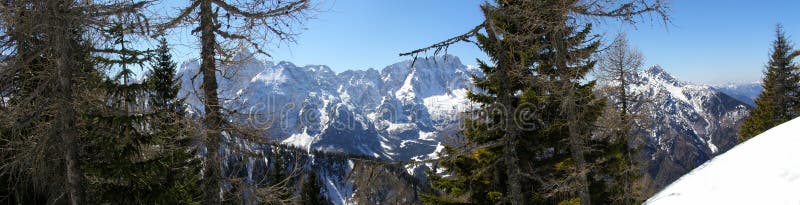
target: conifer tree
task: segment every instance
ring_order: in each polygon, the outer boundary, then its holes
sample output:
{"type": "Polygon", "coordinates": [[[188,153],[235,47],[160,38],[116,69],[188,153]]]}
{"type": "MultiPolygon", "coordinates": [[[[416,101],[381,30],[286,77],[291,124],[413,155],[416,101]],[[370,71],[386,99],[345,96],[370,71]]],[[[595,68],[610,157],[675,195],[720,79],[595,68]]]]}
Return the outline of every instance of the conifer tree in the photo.
{"type": "Polygon", "coordinates": [[[159,175],[163,176],[159,195],[164,197],[161,202],[168,203],[188,204],[199,202],[202,195],[202,188],[196,185],[199,181],[200,162],[196,154],[196,150],[192,148],[193,142],[190,136],[191,122],[186,117],[183,98],[177,98],[180,87],[179,77],[176,77],[177,67],[172,58],[166,39],[162,38],[159,42],[159,47],[155,50],[150,69],[150,73],[146,81],[149,95],[149,111],[156,117],[148,123],[152,133],[160,143],[159,148],[156,152],[160,155],[156,160],[162,165],[159,175]]]}
{"type": "Polygon", "coordinates": [[[149,90],[149,100],[152,111],[161,112],[173,113],[178,115],[174,117],[183,116],[185,113],[184,100],[178,97],[178,93],[181,87],[179,80],[180,77],[176,76],[177,70],[177,64],[174,62],[170,53],[170,49],[165,38],[161,38],[159,41],[159,45],[155,50],[151,63],[149,76],[146,79],[149,90]]]}
{"type": "Polygon", "coordinates": [[[156,164],[150,162],[145,150],[152,146],[157,146],[154,136],[150,134],[146,127],[153,116],[144,109],[144,97],[148,87],[142,82],[134,82],[132,67],[143,65],[146,61],[147,51],[131,49],[131,34],[134,27],[123,14],[104,29],[109,45],[103,49],[99,49],[95,62],[105,70],[108,75],[102,85],[103,93],[95,104],[94,109],[85,115],[88,121],[93,122],[83,134],[87,137],[87,156],[85,160],[86,174],[92,179],[89,184],[95,201],[102,203],[113,203],[122,200],[134,203],[144,203],[144,196],[148,195],[148,190],[155,179],[154,173],[156,164]]]}
{"type": "Polygon", "coordinates": [[[301,189],[300,204],[303,205],[323,205],[327,203],[321,194],[321,187],[317,179],[317,175],[315,171],[310,170],[305,179],[301,189]]]}
{"type": "Polygon", "coordinates": [[[430,175],[430,182],[440,193],[423,194],[423,200],[429,204],[460,204],[464,203],[485,204],[546,204],[578,202],[582,204],[591,204],[592,199],[589,187],[594,183],[588,174],[594,162],[590,155],[591,136],[595,120],[601,115],[604,102],[594,96],[594,81],[585,81],[586,74],[593,69],[595,63],[591,58],[600,44],[591,34],[591,23],[578,23],[576,16],[617,17],[626,20],[646,12],[657,12],[664,15],[661,2],[632,1],[618,4],[607,4],[600,1],[587,2],[554,0],[550,1],[499,1],[481,6],[486,20],[470,32],[427,47],[400,55],[413,55],[431,49],[441,50],[448,45],[476,36],[477,44],[492,60],[492,64],[479,61],[479,65],[486,76],[474,78],[475,84],[482,92],[469,93],[468,99],[481,105],[476,117],[466,119],[463,133],[468,142],[462,147],[446,147],[444,157],[440,158],[440,164],[448,176],[430,175]]]}
{"type": "Polygon", "coordinates": [[[798,67],[794,62],[794,58],[800,55],[800,51],[794,50],[781,25],[776,25],[776,38],[772,45],[773,47],[770,53],[770,59],[767,64],[762,83],[763,90],[755,100],[756,107],[752,110],[744,121],[740,128],[738,142],[743,142],[773,127],[790,120],[800,115],[800,83],[800,72],[798,72],[798,67]]]}
{"type": "MultiPolygon", "coordinates": [[[[290,177],[287,171],[286,160],[284,159],[285,149],[280,147],[278,148],[273,148],[273,154],[271,155],[273,159],[271,172],[269,172],[269,187],[286,187],[288,188],[290,177]]],[[[289,201],[292,196],[293,192],[286,189],[282,189],[281,191],[277,191],[273,193],[278,199],[273,201],[289,201]]]]}
{"type": "MultiPolygon", "coordinates": [[[[465,135],[469,141],[476,143],[477,147],[472,154],[457,155],[455,160],[443,162],[442,166],[455,173],[455,180],[433,177],[434,185],[455,195],[469,197],[471,203],[525,203],[529,201],[541,203],[552,193],[562,192],[573,193],[589,186],[584,174],[584,145],[579,142],[589,131],[588,124],[596,118],[598,107],[587,104],[593,102],[592,91],[593,83],[583,84],[579,82],[594,64],[588,58],[599,44],[595,41],[585,46],[591,26],[579,30],[566,26],[564,30],[548,28],[566,20],[546,22],[532,29],[521,29],[525,23],[540,20],[536,17],[514,16],[512,11],[526,7],[523,3],[512,3],[498,2],[498,7],[484,6],[484,12],[487,17],[486,35],[477,34],[479,46],[495,61],[493,66],[479,60],[479,65],[487,77],[475,79],[476,85],[487,94],[470,93],[469,100],[481,103],[489,115],[487,119],[468,120],[465,135]],[[555,181],[576,183],[574,190],[549,190],[555,181]],[[554,149],[552,156],[542,156],[536,153],[546,153],[548,149],[554,149]],[[550,175],[550,179],[535,179],[541,176],[550,175]],[[569,110],[576,107],[587,110],[569,110]],[[521,167],[528,167],[524,172],[521,167]]],[[[447,202],[447,200],[434,201],[434,203],[447,202]]]]}
{"type": "Polygon", "coordinates": [[[152,53],[148,50],[135,50],[130,47],[132,37],[131,32],[136,25],[126,21],[125,17],[120,17],[121,21],[111,24],[106,31],[111,42],[109,47],[102,49],[95,59],[98,64],[106,67],[110,75],[103,84],[104,94],[94,109],[85,116],[91,123],[90,128],[83,133],[88,137],[86,164],[87,175],[91,178],[90,185],[93,201],[104,203],[161,204],[195,204],[201,195],[195,184],[199,179],[197,166],[185,126],[189,124],[183,119],[182,100],[176,98],[178,87],[174,78],[175,65],[163,40],[156,54],[151,75],[146,81],[135,82],[132,78],[132,67],[143,68],[152,53]]]}

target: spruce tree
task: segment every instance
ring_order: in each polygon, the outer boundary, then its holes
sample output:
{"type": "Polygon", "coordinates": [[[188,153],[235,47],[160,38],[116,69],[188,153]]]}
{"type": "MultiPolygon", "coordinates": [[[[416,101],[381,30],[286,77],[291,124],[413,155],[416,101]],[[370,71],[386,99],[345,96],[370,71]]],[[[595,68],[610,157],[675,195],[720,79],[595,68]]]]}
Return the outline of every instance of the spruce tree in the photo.
{"type": "Polygon", "coordinates": [[[120,22],[109,25],[105,31],[112,43],[96,56],[96,63],[105,66],[108,76],[103,83],[102,99],[95,103],[96,107],[84,116],[91,122],[89,129],[83,133],[87,138],[87,152],[85,160],[86,174],[92,179],[89,183],[93,201],[100,203],[161,204],[196,204],[201,194],[195,185],[199,180],[199,167],[192,151],[182,108],[182,100],[175,98],[179,88],[174,78],[175,65],[163,40],[153,60],[151,74],[146,81],[134,81],[132,68],[142,68],[150,60],[151,51],[132,49],[129,35],[135,24],[130,24],[122,17],[120,22]]]}
{"type": "Polygon", "coordinates": [[[195,185],[199,182],[200,162],[195,150],[192,146],[194,142],[190,136],[191,122],[186,118],[184,102],[184,98],[179,98],[180,82],[176,76],[176,64],[172,59],[166,39],[162,38],[159,42],[159,46],[155,50],[150,68],[150,72],[145,82],[148,88],[149,111],[156,117],[148,123],[152,133],[160,144],[156,154],[161,155],[156,159],[161,166],[159,170],[163,180],[158,189],[160,201],[166,203],[191,204],[199,201],[202,194],[201,187],[195,185]]]}
{"type": "MultiPolygon", "coordinates": [[[[483,115],[476,119],[465,119],[466,128],[463,132],[468,141],[476,145],[465,150],[447,147],[445,152],[448,157],[439,164],[453,176],[447,178],[431,175],[430,180],[434,187],[443,191],[446,196],[423,195],[423,200],[429,204],[469,203],[484,204],[492,204],[504,202],[523,203],[525,195],[531,195],[530,191],[522,194],[522,190],[533,190],[533,187],[521,187],[531,183],[525,183],[520,179],[521,169],[519,164],[522,156],[518,152],[520,145],[519,133],[510,113],[519,105],[520,97],[512,94],[530,87],[531,77],[526,70],[539,56],[533,45],[515,44],[508,40],[511,35],[520,35],[521,30],[516,29],[522,22],[516,19],[511,18],[507,11],[510,7],[519,5],[497,2],[497,6],[483,5],[482,10],[486,19],[486,35],[480,34],[477,37],[480,48],[492,59],[494,65],[478,60],[479,66],[484,73],[485,77],[474,76],[475,85],[486,93],[469,93],[468,97],[471,101],[480,103],[483,115]],[[528,64],[519,64],[513,60],[511,56],[525,58],[520,60],[528,64]]],[[[530,39],[533,44],[539,43],[537,39],[530,39]]]]}
{"type": "Polygon", "coordinates": [[[289,190],[289,175],[287,172],[286,160],[284,159],[285,155],[285,150],[281,147],[272,147],[272,169],[268,176],[269,180],[269,187],[279,187],[279,190],[276,190],[271,194],[277,198],[275,199],[266,199],[272,201],[289,201],[292,196],[293,192],[289,190]]]}
{"type": "Polygon", "coordinates": [[[89,129],[84,132],[84,136],[88,136],[87,143],[87,155],[85,159],[86,175],[93,179],[89,183],[93,200],[102,203],[113,203],[121,201],[132,203],[143,203],[150,187],[155,179],[154,170],[156,164],[149,163],[149,156],[145,154],[150,147],[156,145],[155,138],[146,131],[147,122],[152,118],[143,105],[143,101],[147,88],[143,83],[134,81],[132,67],[142,65],[145,61],[146,51],[131,49],[130,34],[133,26],[122,17],[104,29],[109,45],[96,54],[95,62],[104,69],[108,76],[102,84],[103,92],[101,98],[95,103],[96,107],[84,116],[92,123],[89,129]]]}
{"type": "Polygon", "coordinates": [[[738,142],[743,142],[773,127],[797,117],[800,113],[800,83],[800,72],[798,72],[798,67],[794,62],[794,58],[800,55],[800,53],[792,48],[792,44],[787,38],[782,26],[778,25],[776,28],[776,38],[772,45],[772,50],[770,53],[770,59],[767,64],[762,83],[763,90],[755,100],[756,107],[752,110],[744,121],[740,128],[738,142]]]}
{"type": "Polygon", "coordinates": [[[321,187],[317,179],[317,175],[315,171],[310,170],[305,179],[301,189],[300,204],[303,205],[323,205],[327,203],[321,194],[321,187]]]}
{"type": "MultiPolygon", "coordinates": [[[[560,25],[567,20],[544,21],[538,16],[521,16],[513,11],[530,6],[548,6],[555,7],[559,4],[544,3],[532,5],[516,2],[498,2],[496,7],[485,5],[483,9],[486,17],[486,35],[477,35],[478,43],[494,62],[494,66],[479,60],[478,64],[487,77],[475,77],[476,86],[486,93],[470,93],[469,99],[482,105],[486,118],[465,120],[467,125],[463,135],[476,146],[468,153],[462,153],[458,150],[450,148],[445,152],[454,157],[440,164],[455,176],[447,178],[432,176],[433,185],[451,196],[443,198],[425,196],[427,203],[450,203],[459,198],[467,197],[470,203],[543,203],[556,194],[573,194],[588,186],[582,171],[585,165],[582,138],[587,138],[590,130],[590,124],[598,115],[598,106],[593,104],[592,83],[580,83],[584,76],[593,66],[593,62],[588,59],[599,43],[587,39],[591,27],[587,26],[579,30],[575,27],[565,26],[561,29],[550,29],[560,25]],[[556,183],[573,183],[577,189],[559,190],[549,188],[556,183]],[[530,22],[543,22],[531,28],[522,29],[530,22]]],[[[550,7],[538,7],[546,10],[550,7]]]]}
{"type": "Polygon", "coordinates": [[[438,165],[445,170],[446,176],[429,174],[430,183],[438,192],[421,195],[426,204],[543,204],[570,203],[591,204],[593,199],[589,187],[601,182],[593,180],[590,174],[596,162],[591,152],[597,144],[591,136],[597,119],[602,113],[605,104],[594,95],[595,82],[584,78],[595,66],[592,56],[597,52],[599,42],[591,33],[591,24],[579,21],[576,16],[582,15],[606,17],[617,17],[628,20],[633,16],[652,11],[660,12],[661,3],[649,4],[644,1],[622,3],[618,7],[605,5],[597,7],[586,5],[585,2],[552,0],[548,1],[498,1],[481,6],[486,20],[471,32],[425,48],[401,55],[410,55],[433,48],[441,50],[443,46],[464,40],[471,35],[476,36],[477,44],[490,58],[492,63],[477,61],[486,77],[475,77],[474,82],[481,92],[470,92],[467,98],[481,105],[475,116],[465,119],[463,133],[468,142],[460,147],[446,147],[438,165]],[[485,33],[478,32],[481,28],[485,33]]]}

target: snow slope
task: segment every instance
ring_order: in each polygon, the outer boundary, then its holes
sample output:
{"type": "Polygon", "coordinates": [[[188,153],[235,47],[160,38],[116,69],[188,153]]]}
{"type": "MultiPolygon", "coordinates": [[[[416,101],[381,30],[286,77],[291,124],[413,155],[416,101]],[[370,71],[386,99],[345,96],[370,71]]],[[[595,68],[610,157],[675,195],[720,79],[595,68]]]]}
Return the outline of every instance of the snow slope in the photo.
{"type": "Polygon", "coordinates": [[[645,204],[655,205],[674,204],[800,204],[800,148],[800,136],[797,132],[800,128],[800,117],[769,130],[737,146],[725,153],[705,163],[682,177],[648,200],[645,204]]]}

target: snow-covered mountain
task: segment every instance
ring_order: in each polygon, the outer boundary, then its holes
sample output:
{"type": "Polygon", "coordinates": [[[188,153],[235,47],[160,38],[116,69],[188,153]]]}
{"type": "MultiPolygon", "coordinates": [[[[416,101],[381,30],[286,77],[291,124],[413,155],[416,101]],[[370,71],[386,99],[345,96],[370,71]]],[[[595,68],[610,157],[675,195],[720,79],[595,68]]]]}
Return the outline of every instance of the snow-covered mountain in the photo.
{"type": "Polygon", "coordinates": [[[645,204],[657,205],[678,204],[800,204],[800,159],[800,136],[796,133],[800,128],[800,117],[773,128],[737,146],[725,153],[707,162],[685,175],[645,202],[645,204]]]}
{"type": "MultiPolygon", "coordinates": [[[[379,71],[374,69],[349,71],[335,73],[328,66],[318,65],[297,66],[289,62],[276,63],[252,59],[249,52],[244,51],[235,56],[233,60],[239,62],[235,70],[222,65],[218,79],[220,83],[220,97],[225,107],[236,112],[239,121],[265,129],[265,136],[292,145],[309,149],[364,155],[390,160],[400,160],[407,161],[413,158],[424,158],[436,150],[449,127],[459,121],[458,112],[470,105],[465,98],[467,91],[471,86],[471,75],[481,73],[477,69],[463,65],[456,56],[440,56],[417,60],[412,68],[410,60],[392,64],[379,71]]],[[[192,80],[199,66],[199,61],[190,61],[183,64],[179,73],[182,77],[183,87],[182,95],[193,93],[192,88],[199,89],[201,82],[200,76],[192,80]]],[[[202,105],[195,95],[189,95],[187,102],[199,111],[202,105]]]]}
{"type": "MultiPolygon", "coordinates": [[[[411,66],[412,60],[395,63],[382,69],[352,70],[337,73],[322,65],[297,66],[289,62],[276,63],[254,59],[249,52],[243,51],[231,59],[240,63],[233,67],[219,66],[222,71],[218,74],[220,99],[236,121],[263,128],[265,136],[282,143],[299,147],[307,151],[317,150],[375,157],[387,161],[423,160],[433,158],[447,140],[458,140],[458,128],[462,112],[475,107],[465,97],[468,90],[473,89],[470,75],[482,75],[478,69],[464,65],[455,56],[441,56],[419,59],[411,66]]],[[[642,157],[647,159],[647,174],[653,181],[651,189],[659,189],[716,155],[725,152],[736,144],[736,130],[748,110],[748,106],[710,86],[690,84],[677,79],[660,67],[656,66],[630,76],[643,83],[632,88],[644,98],[653,99],[633,108],[638,111],[653,110],[639,125],[645,137],[642,157]]],[[[357,179],[346,175],[321,176],[328,184],[326,194],[346,202],[364,196],[365,190],[355,190],[357,179]]],[[[194,93],[201,83],[201,77],[194,77],[199,67],[199,61],[188,61],[181,66],[182,88],[181,95],[185,95],[194,112],[201,112],[202,105],[194,93]]],[[[405,172],[420,177],[429,166],[405,165],[405,172]]],[[[351,162],[341,160],[335,163],[312,165],[335,168],[351,162]]],[[[366,166],[362,171],[375,169],[382,166],[366,166]]],[[[392,171],[394,177],[404,177],[392,171]]],[[[385,166],[382,170],[396,170],[385,166]]],[[[399,182],[386,183],[387,187],[399,182]]]]}
{"type": "MultiPolygon", "coordinates": [[[[405,161],[435,157],[435,152],[443,148],[441,142],[453,134],[461,118],[458,114],[472,106],[465,98],[467,90],[471,88],[471,75],[481,75],[479,70],[462,64],[458,58],[450,55],[417,59],[413,66],[411,60],[392,64],[379,71],[374,69],[347,71],[336,73],[326,66],[320,65],[297,66],[289,62],[274,63],[255,59],[250,52],[244,50],[229,60],[238,63],[233,66],[218,65],[219,94],[222,103],[233,120],[258,128],[263,128],[265,137],[303,149],[310,153],[314,150],[372,157],[387,161],[405,161]]],[[[377,163],[363,160],[318,156],[310,166],[320,174],[324,194],[333,204],[376,203],[383,201],[399,201],[412,202],[419,199],[416,195],[420,186],[402,166],[377,163]],[[365,181],[360,176],[370,176],[371,181],[365,181]]],[[[203,106],[198,96],[203,76],[195,77],[199,67],[199,60],[183,62],[179,73],[182,83],[181,96],[186,96],[191,113],[201,114],[203,106]]],[[[418,166],[413,174],[421,175],[424,169],[418,166]]]]}
{"type": "Polygon", "coordinates": [[[633,109],[642,112],[648,111],[638,126],[642,136],[649,136],[644,139],[643,156],[648,163],[646,166],[647,174],[653,181],[651,189],[658,190],[687,172],[718,154],[725,152],[736,144],[737,140],[736,131],[749,110],[748,106],[708,85],[698,85],[680,81],[657,65],[631,76],[642,83],[631,88],[636,93],[647,103],[636,105],[633,109]]]}
{"type": "Polygon", "coordinates": [[[755,106],[754,102],[758,95],[762,92],[763,88],[760,82],[750,82],[746,83],[728,83],[712,85],[716,89],[730,96],[751,106],[755,106]]]}

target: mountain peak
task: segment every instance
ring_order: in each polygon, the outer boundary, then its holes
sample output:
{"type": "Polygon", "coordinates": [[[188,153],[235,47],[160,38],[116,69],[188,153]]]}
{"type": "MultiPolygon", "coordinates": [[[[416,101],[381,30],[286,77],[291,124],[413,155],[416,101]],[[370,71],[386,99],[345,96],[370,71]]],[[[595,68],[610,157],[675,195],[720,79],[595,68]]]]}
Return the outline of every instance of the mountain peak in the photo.
{"type": "Polygon", "coordinates": [[[683,85],[684,83],[680,81],[661,67],[661,66],[657,64],[644,71],[646,72],[645,73],[651,76],[655,79],[662,80],[669,83],[676,85],[683,85]]]}
{"type": "Polygon", "coordinates": [[[280,61],[277,65],[277,66],[285,68],[296,68],[297,66],[293,63],[289,61],[280,61]]]}
{"type": "Polygon", "coordinates": [[[655,74],[666,73],[666,71],[658,64],[656,64],[652,66],[646,71],[649,73],[655,74]]]}

